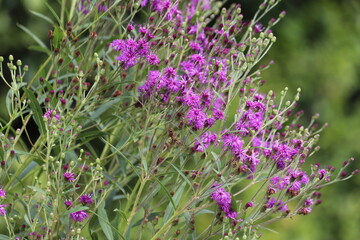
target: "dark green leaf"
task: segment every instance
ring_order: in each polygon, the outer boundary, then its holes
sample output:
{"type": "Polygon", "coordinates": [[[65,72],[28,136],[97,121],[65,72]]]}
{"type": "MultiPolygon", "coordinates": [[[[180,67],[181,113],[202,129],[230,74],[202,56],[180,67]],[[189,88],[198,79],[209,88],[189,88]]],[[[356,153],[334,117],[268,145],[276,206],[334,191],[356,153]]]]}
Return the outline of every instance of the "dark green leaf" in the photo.
{"type": "Polygon", "coordinates": [[[20,28],[30,36],[34,41],[38,43],[38,45],[42,47],[43,48],[47,49],[47,46],[39,39],[41,38],[39,38],[27,28],[24,26],[20,24],[18,24],[16,25],[20,28]]]}
{"type": "Polygon", "coordinates": [[[42,134],[45,134],[46,132],[45,124],[43,120],[43,113],[41,108],[36,98],[35,97],[34,93],[30,90],[26,88],[23,88],[23,89],[27,96],[30,100],[30,107],[33,113],[35,123],[36,123],[39,128],[39,132],[42,134]]]}
{"type": "Polygon", "coordinates": [[[174,195],[171,199],[172,200],[173,200],[167,207],[165,211],[165,214],[163,218],[163,224],[165,224],[171,217],[180,201],[183,196],[184,190],[185,190],[186,182],[183,182],[183,183],[177,190],[174,195]]]}
{"type": "Polygon", "coordinates": [[[108,216],[105,210],[105,201],[101,202],[98,208],[97,212],[99,217],[98,219],[102,230],[108,240],[113,240],[114,238],[112,230],[110,226],[111,225],[109,222],[108,216]]]}

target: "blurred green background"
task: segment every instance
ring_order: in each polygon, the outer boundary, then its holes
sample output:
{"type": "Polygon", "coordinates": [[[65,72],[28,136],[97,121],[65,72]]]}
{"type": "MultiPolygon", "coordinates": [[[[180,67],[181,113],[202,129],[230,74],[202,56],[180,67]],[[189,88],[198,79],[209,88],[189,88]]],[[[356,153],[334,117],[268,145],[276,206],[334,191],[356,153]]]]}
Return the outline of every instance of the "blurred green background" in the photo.
{"type": "MultiPolygon", "coordinates": [[[[293,95],[299,86],[302,90],[302,96],[298,109],[304,109],[308,120],[314,113],[321,113],[320,123],[328,122],[329,126],[323,133],[320,140],[321,150],[310,161],[340,167],[341,163],[351,157],[360,158],[360,5],[360,1],[356,0],[285,0],[272,12],[274,17],[282,10],[287,10],[287,17],[273,29],[278,40],[264,62],[274,59],[276,63],[264,73],[264,78],[267,82],[264,87],[264,91],[271,89],[278,92],[287,86],[293,95]]],[[[307,216],[302,216],[276,223],[269,227],[279,233],[275,233],[265,230],[263,239],[290,240],[343,240],[360,238],[360,174],[346,182],[342,182],[322,190],[324,203],[315,208],[313,213],[307,216]]],[[[45,55],[31,50],[28,46],[35,45],[34,41],[15,24],[19,23],[29,28],[46,43],[47,33],[51,26],[47,23],[31,14],[29,10],[41,12],[51,17],[41,0],[0,0],[0,55],[5,57],[12,54],[30,66],[29,77],[33,75],[45,55]]],[[[250,16],[257,8],[260,1],[252,1],[238,0],[242,5],[245,18],[250,16]]],[[[7,89],[4,85],[0,85],[0,113],[2,118],[6,118],[4,99],[4,95],[7,89]]],[[[360,162],[355,162],[351,169],[360,168],[360,162]]]]}

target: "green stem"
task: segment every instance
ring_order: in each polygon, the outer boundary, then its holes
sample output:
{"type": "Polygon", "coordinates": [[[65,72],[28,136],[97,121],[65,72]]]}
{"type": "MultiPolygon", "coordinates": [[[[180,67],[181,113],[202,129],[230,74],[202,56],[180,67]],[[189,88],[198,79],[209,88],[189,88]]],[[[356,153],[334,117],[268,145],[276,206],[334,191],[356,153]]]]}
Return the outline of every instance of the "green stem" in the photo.
{"type": "Polygon", "coordinates": [[[12,177],[5,186],[5,189],[9,189],[13,183],[26,168],[33,160],[33,159],[31,155],[35,152],[36,152],[37,148],[42,142],[42,137],[41,135],[31,150],[29,154],[30,156],[27,156],[27,158],[25,160],[14,174],[12,177]]]}
{"type": "MultiPolygon", "coordinates": [[[[128,219],[127,223],[128,223],[126,228],[123,234],[125,237],[130,228],[131,228],[130,223],[131,223],[133,218],[137,211],[137,205],[139,202],[143,189],[145,186],[148,179],[147,178],[145,179],[140,181],[139,179],[141,185],[140,186],[139,190],[137,191],[137,195],[131,211],[130,216],[128,219]]],[[[130,201],[129,201],[130,203],[132,202],[130,201]]]]}

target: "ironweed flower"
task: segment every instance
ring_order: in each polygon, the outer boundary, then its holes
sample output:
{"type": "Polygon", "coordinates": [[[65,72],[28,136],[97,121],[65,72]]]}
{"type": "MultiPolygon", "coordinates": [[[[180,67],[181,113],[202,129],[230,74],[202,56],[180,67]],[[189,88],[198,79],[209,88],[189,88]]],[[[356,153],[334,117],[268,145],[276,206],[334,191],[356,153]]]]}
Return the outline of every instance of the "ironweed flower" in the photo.
{"type": "Polygon", "coordinates": [[[93,199],[92,199],[91,195],[89,195],[83,194],[85,195],[81,195],[79,198],[79,202],[83,204],[84,205],[91,205],[93,203],[93,199]]]}
{"type": "Polygon", "coordinates": [[[6,191],[4,191],[1,187],[0,189],[0,199],[6,199],[6,191]]]}
{"type": "Polygon", "coordinates": [[[74,182],[75,178],[74,180],[75,174],[74,173],[66,172],[62,175],[66,178],[64,179],[68,180],[70,182],[74,182]]]}
{"type": "Polygon", "coordinates": [[[1,206],[0,204],[0,216],[5,216],[6,212],[6,209],[4,209],[8,206],[6,204],[2,204],[1,206]]]}
{"type": "Polygon", "coordinates": [[[78,222],[82,222],[87,218],[90,216],[83,210],[79,211],[71,213],[70,214],[70,218],[75,221],[78,222]]]}

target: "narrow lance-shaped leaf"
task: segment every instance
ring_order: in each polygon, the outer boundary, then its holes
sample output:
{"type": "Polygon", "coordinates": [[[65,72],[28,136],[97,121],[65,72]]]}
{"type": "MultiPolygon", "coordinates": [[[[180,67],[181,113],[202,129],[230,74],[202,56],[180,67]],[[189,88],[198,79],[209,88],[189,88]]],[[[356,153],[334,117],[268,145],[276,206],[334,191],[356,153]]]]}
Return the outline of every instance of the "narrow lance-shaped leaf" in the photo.
{"type": "Polygon", "coordinates": [[[105,209],[105,203],[106,202],[102,201],[99,206],[97,212],[99,216],[99,218],[98,219],[102,230],[108,240],[110,240],[114,239],[113,233],[111,227],[110,228],[111,223],[109,221],[108,216],[105,209]]]}
{"type": "Polygon", "coordinates": [[[35,123],[36,123],[39,128],[39,132],[42,134],[45,134],[46,132],[45,124],[43,120],[43,113],[41,108],[36,98],[35,97],[34,93],[30,90],[26,88],[23,88],[23,89],[27,96],[30,100],[30,107],[33,113],[35,123]]]}

